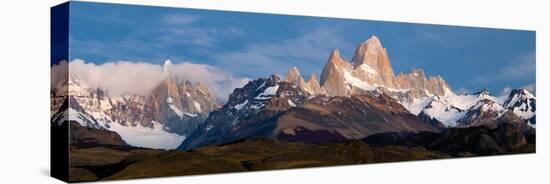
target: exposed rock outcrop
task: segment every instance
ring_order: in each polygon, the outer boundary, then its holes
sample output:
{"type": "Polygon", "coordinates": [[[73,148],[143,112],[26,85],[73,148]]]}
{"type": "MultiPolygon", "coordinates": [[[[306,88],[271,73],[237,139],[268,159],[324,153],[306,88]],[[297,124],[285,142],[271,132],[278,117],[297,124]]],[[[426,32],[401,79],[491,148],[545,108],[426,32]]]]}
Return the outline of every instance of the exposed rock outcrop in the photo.
{"type": "Polygon", "coordinates": [[[325,66],[321,75],[321,79],[320,83],[322,87],[326,90],[327,95],[336,96],[348,96],[350,87],[346,84],[345,76],[344,76],[346,72],[352,69],[352,65],[341,57],[340,53],[338,49],[334,49],[330,55],[329,59],[325,66]]]}
{"type": "Polygon", "coordinates": [[[364,93],[362,92],[377,89],[391,93],[390,96],[400,95],[395,92],[403,93],[407,91],[415,91],[409,94],[418,97],[425,97],[433,95],[439,95],[441,96],[454,94],[449,86],[441,76],[426,77],[424,70],[418,69],[414,70],[410,73],[401,73],[395,76],[387,51],[382,45],[378,37],[374,36],[358,46],[352,59],[351,64],[342,58],[337,48],[331,54],[321,76],[321,87],[323,87],[328,95],[337,96],[344,96],[364,93]]]}

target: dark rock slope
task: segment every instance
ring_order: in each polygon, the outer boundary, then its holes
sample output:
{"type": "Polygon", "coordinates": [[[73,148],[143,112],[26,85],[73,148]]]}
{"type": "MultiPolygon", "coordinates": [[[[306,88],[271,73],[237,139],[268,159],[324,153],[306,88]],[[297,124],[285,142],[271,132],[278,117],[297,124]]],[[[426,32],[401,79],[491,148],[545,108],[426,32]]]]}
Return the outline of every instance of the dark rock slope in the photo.
{"type": "Polygon", "coordinates": [[[300,141],[313,143],[360,139],[373,134],[384,132],[406,131],[411,132],[435,132],[440,131],[437,127],[421,121],[415,116],[411,114],[391,97],[374,91],[360,95],[327,97],[323,95],[315,96],[305,92],[295,85],[284,81],[275,75],[268,78],[263,78],[249,82],[246,86],[234,90],[226,104],[221,108],[212,112],[206,121],[196,132],[186,139],[179,148],[185,150],[193,149],[198,147],[215,144],[222,144],[242,139],[259,138],[276,138],[291,141],[300,141]]]}

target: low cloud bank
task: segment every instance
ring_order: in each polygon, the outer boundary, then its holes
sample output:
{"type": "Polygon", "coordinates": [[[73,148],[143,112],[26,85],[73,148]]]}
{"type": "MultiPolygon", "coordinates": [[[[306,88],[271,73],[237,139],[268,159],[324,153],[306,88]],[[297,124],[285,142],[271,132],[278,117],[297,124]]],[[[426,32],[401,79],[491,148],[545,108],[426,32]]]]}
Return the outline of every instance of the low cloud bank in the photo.
{"type": "MultiPolygon", "coordinates": [[[[115,96],[131,94],[142,95],[148,95],[154,87],[160,83],[166,76],[165,70],[164,66],[160,65],[140,62],[122,61],[110,62],[101,64],[97,64],[78,59],[69,62],[69,71],[80,79],[86,82],[89,87],[102,89],[108,91],[110,95],[115,96]]],[[[235,76],[230,73],[213,66],[202,64],[198,64],[185,62],[183,63],[170,64],[170,73],[175,76],[178,80],[188,80],[194,83],[201,82],[209,86],[218,100],[225,101],[234,88],[243,87],[250,79],[235,76]]],[[[52,81],[56,81],[63,77],[63,69],[68,62],[61,62],[60,64],[52,67],[52,81]]]]}

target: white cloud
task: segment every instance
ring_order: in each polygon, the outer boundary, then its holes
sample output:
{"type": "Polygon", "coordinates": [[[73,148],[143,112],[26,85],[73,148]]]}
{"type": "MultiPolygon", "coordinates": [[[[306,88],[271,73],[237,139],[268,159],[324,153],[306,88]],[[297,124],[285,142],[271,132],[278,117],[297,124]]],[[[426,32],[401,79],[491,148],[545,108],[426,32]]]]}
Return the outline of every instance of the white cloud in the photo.
{"type": "Polygon", "coordinates": [[[500,94],[501,96],[505,95],[509,95],[510,93],[513,89],[511,86],[506,86],[508,87],[504,87],[501,91],[500,94]]]}
{"type": "Polygon", "coordinates": [[[199,20],[199,17],[191,15],[183,14],[168,14],[163,16],[162,15],[161,21],[166,24],[170,24],[181,25],[191,24],[199,20]]]}
{"type": "MultiPolygon", "coordinates": [[[[69,63],[70,72],[76,74],[80,79],[85,81],[90,87],[103,89],[109,92],[109,94],[115,96],[129,94],[146,95],[166,77],[163,71],[163,66],[154,64],[138,62],[123,61],[111,62],[97,65],[77,58],[69,63]]],[[[228,96],[234,88],[241,87],[248,82],[248,79],[234,76],[232,74],[212,66],[203,64],[185,63],[172,64],[171,71],[179,80],[188,80],[195,83],[201,82],[209,86],[219,100],[226,100],[228,96]]]]}
{"type": "MultiPolygon", "coordinates": [[[[528,84],[524,86],[522,86],[518,89],[525,89],[531,93],[535,94],[536,88],[535,84],[528,84]]],[[[514,88],[511,87],[511,86],[507,86],[505,87],[501,90],[500,95],[509,95],[510,93],[514,88]]]]}
{"type": "Polygon", "coordinates": [[[470,92],[471,91],[467,89],[463,87],[461,88],[457,91],[457,94],[462,95],[469,94],[470,92]]]}
{"type": "Polygon", "coordinates": [[[493,72],[488,73],[484,75],[481,75],[475,78],[475,80],[481,83],[485,84],[497,81],[516,81],[534,79],[536,70],[536,57],[535,52],[530,52],[516,58],[510,62],[505,64],[499,65],[500,67],[493,72]]]}
{"type": "Polygon", "coordinates": [[[194,82],[201,82],[207,84],[214,92],[217,98],[222,100],[226,100],[228,96],[235,88],[243,87],[247,82],[251,80],[247,78],[237,77],[230,73],[213,66],[203,64],[187,63],[181,63],[179,64],[174,64],[172,67],[172,71],[176,77],[180,80],[188,80],[194,82]]]}
{"type": "Polygon", "coordinates": [[[80,79],[85,81],[91,88],[99,88],[107,91],[112,95],[116,96],[128,94],[144,95],[149,93],[160,81],[164,79],[164,73],[160,65],[157,65],[145,63],[139,63],[124,61],[110,62],[98,65],[92,63],[88,63],[83,60],[77,59],[69,62],[69,68],[70,72],[77,75],[80,79]]]}
{"type": "Polygon", "coordinates": [[[63,83],[67,77],[68,73],[68,62],[64,60],[62,61],[61,61],[57,64],[52,66],[51,71],[51,80],[50,78],[51,85],[51,89],[53,89],[61,85],[62,81],[63,83]]]}
{"type": "Polygon", "coordinates": [[[536,92],[536,85],[534,84],[530,84],[523,86],[522,89],[526,89],[527,90],[531,93],[535,94],[536,92]]]}

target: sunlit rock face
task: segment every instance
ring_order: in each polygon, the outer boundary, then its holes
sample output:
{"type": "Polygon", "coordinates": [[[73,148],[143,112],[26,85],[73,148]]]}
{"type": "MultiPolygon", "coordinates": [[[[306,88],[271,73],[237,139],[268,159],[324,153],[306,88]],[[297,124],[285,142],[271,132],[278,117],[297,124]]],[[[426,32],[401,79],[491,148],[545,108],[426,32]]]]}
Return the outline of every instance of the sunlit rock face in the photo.
{"type": "Polygon", "coordinates": [[[361,94],[366,91],[375,90],[380,90],[387,93],[391,96],[402,98],[407,95],[414,98],[427,97],[434,95],[442,96],[449,95],[453,95],[451,88],[441,76],[426,76],[422,69],[416,69],[409,73],[402,73],[395,75],[386,49],[382,45],[380,40],[377,36],[373,36],[360,44],[355,51],[353,58],[351,62],[346,61],[340,54],[338,49],[333,50],[322,72],[321,77],[320,86],[327,95],[340,96],[346,96],[356,94],[361,94]]]}

